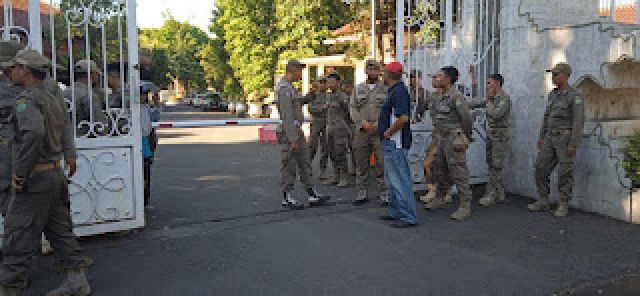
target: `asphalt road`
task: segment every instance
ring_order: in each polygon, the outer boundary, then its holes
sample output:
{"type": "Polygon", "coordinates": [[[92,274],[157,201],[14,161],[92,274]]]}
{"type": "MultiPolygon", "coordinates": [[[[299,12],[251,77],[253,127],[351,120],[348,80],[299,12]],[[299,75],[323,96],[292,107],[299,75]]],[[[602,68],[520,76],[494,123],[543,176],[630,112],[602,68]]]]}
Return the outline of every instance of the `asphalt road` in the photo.
{"type": "MultiPolygon", "coordinates": [[[[574,212],[564,220],[554,219],[550,213],[534,214],[526,212],[527,199],[514,197],[512,203],[489,208],[474,208],[472,219],[461,223],[452,221],[447,217],[454,209],[453,205],[433,214],[420,210],[419,228],[396,230],[376,218],[385,211],[373,204],[355,208],[348,202],[356,195],[355,188],[338,189],[319,186],[320,190],[332,195],[336,205],[300,211],[284,211],[280,205],[279,181],[280,151],[277,146],[258,144],[256,127],[193,128],[160,130],[161,141],[153,171],[152,208],[148,212],[147,228],[122,236],[112,235],[83,239],[82,246],[97,262],[88,275],[96,295],[545,295],[572,293],[576,295],[637,295],[640,287],[637,279],[628,276],[639,272],[640,227],[591,214],[574,212]]],[[[61,275],[51,276],[50,258],[44,257],[37,261],[28,295],[41,295],[60,281],[61,275]]],[[[164,113],[164,120],[222,118],[229,114],[204,114],[191,109],[180,108],[177,113],[164,113]]],[[[304,193],[298,188],[295,195],[302,198],[304,193]]]]}

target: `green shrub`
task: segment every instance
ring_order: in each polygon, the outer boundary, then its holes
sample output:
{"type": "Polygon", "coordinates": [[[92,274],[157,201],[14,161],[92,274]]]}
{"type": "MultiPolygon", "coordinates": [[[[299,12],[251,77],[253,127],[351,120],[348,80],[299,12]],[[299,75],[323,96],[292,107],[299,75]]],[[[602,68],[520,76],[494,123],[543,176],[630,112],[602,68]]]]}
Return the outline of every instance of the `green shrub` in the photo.
{"type": "Polygon", "coordinates": [[[626,171],[626,176],[631,179],[635,186],[640,185],[640,132],[632,136],[624,152],[624,159],[623,166],[626,171]]]}

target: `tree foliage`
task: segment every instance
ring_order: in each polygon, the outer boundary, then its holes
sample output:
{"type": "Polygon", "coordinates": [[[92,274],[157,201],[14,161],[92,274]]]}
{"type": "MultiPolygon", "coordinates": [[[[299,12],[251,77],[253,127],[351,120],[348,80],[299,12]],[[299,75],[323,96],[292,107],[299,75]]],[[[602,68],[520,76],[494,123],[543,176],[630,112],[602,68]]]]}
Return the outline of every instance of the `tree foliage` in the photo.
{"type": "Polygon", "coordinates": [[[224,30],[225,47],[229,55],[229,63],[233,69],[235,76],[241,84],[245,95],[253,92],[264,93],[273,85],[273,71],[277,62],[277,52],[274,45],[276,40],[275,19],[275,4],[273,0],[222,0],[217,2],[218,7],[222,10],[222,14],[217,20],[224,30]]]}
{"type": "Polygon", "coordinates": [[[340,0],[222,0],[217,2],[218,7],[223,11],[219,18],[214,18],[221,26],[223,32],[219,35],[223,36],[229,56],[229,62],[234,72],[235,77],[240,81],[245,94],[255,93],[264,95],[274,86],[273,78],[278,68],[282,69],[278,62],[283,60],[329,54],[333,52],[331,48],[321,42],[329,36],[331,31],[351,21],[350,7],[340,0]]]}
{"type": "Polygon", "coordinates": [[[221,8],[213,11],[212,23],[209,29],[213,36],[200,53],[201,60],[201,64],[205,71],[205,78],[210,87],[212,87],[218,91],[223,92],[228,98],[238,98],[242,96],[243,91],[238,80],[234,75],[234,71],[229,64],[229,55],[225,47],[226,43],[224,36],[224,29],[218,20],[223,14],[221,8]]]}
{"type": "MultiPolygon", "coordinates": [[[[178,21],[169,16],[161,28],[140,30],[140,47],[151,52],[154,59],[154,66],[161,66],[158,72],[166,69],[161,69],[165,65],[168,76],[189,84],[187,86],[190,89],[204,90],[207,85],[205,78],[205,72],[200,62],[201,52],[209,42],[209,38],[205,32],[198,28],[185,22],[178,21]]],[[[154,75],[157,79],[162,80],[161,72],[154,75]]]]}
{"type": "Polygon", "coordinates": [[[50,49],[47,45],[51,43],[52,34],[54,36],[57,58],[57,63],[68,69],[70,64],[87,57],[86,53],[87,41],[90,49],[89,58],[95,61],[102,67],[105,57],[107,63],[120,60],[120,47],[121,43],[126,56],[127,43],[126,34],[126,16],[118,13],[125,6],[116,4],[112,1],[102,0],[93,2],[84,0],[61,0],[60,9],[54,16],[54,34],[47,28],[44,32],[45,51],[50,49]],[[80,20],[85,16],[85,12],[98,19],[98,15],[104,16],[102,21],[91,21],[86,27],[80,20]],[[70,61],[71,52],[67,46],[71,40],[74,60],[70,61]],[[105,46],[106,52],[103,52],[102,36],[103,30],[105,35],[105,46]],[[121,26],[122,40],[118,34],[118,23],[121,26]],[[71,12],[79,12],[74,14],[71,12]],[[118,14],[120,17],[118,22],[118,14]]]}

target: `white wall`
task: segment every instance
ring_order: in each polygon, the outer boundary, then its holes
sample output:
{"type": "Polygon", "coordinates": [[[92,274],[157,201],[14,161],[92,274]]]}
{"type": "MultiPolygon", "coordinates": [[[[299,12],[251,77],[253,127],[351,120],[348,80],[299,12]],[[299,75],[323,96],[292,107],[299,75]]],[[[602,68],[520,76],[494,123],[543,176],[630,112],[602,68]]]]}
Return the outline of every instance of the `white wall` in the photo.
{"type": "MultiPolygon", "coordinates": [[[[511,149],[505,174],[505,183],[509,192],[529,197],[537,197],[534,179],[534,165],[538,152],[536,143],[544,112],[547,96],[552,87],[550,76],[544,72],[558,62],[569,62],[575,68],[570,82],[585,91],[589,119],[586,123],[584,141],[577,154],[573,206],[629,221],[640,222],[640,193],[630,194],[629,180],[625,178],[620,162],[626,137],[635,131],[640,131],[640,114],[629,110],[640,110],[640,62],[620,62],[624,59],[638,59],[640,52],[636,26],[613,24],[606,18],[598,17],[598,0],[502,0],[500,19],[500,72],[505,78],[505,89],[513,100],[512,119],[513,127],[510,135],[511,149]],[[616,104],[623,107],[608,107],[616,104]]],[[[474,0],[463,0],[463,21],[454,30],[455,47],[454,64],[462,71],[461,83],[469,86],[470,78],[466,70],[474,58],[475,19],[474,0]]],[[[410,62],[421,67],[424,73],[431,73],[443,66],[443,50],[429,49],[425,52],[415,52],[410,62]]]]}
{"type": "MultiPolygon", "coordinates": [[[[505,176],[508,191],[526,196],[536,197],[533,166],[538,152],[536,147],[537,137],[542,121],[548,91],[552,88],[549,75],[543,72],[557,62],[569,62],[575,68],[570,82],[575,83],[588,76],[602,87],[616,87],[616,80],[629,80],[627,88],[639,88],[640,84],[629,81],[632,73],[619,75],[615,80],[610,74],[609,65],[626,56],[636,57],[635,36],[625,35],[632,32],[630,26],[614,26],[606,20],[597,18],[598,0],[568,0],[562,1],[540,0],[503,0],[501,20],[501,72],[506,78],[505,88],[513,100],[511,151],[505,176]]],[[[610,126],[623,125],[628,130],[640,127],[639,120],[629,120],[623,121],[609,120],[604,122],[588,121],[584,143],[577,156],[574,205],[589,210],[628,220],[629,191],[621,183],[629,182],[622,177],[618,162],[623,135],[614,135],[610,126]],[[601,127],[604,133],[598,132],[601,127]]]]}

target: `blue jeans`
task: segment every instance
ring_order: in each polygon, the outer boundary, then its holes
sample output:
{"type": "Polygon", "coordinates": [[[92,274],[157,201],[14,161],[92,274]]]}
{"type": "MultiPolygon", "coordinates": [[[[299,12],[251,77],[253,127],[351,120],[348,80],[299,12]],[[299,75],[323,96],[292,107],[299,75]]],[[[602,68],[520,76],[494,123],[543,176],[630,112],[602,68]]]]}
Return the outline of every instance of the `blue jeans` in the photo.
{"type": "Polygon", "coordinates": [[[381,143],[384,159],[384,175],[389,194],[389,205],[388,212],[390,216],[412,224],[417,224],[416,204],[413,193],[413,184],[410,170],[407,159],[407,150],[401,148],[397,148],[394,141],[387,139],[383,139],[381,143]]]}

